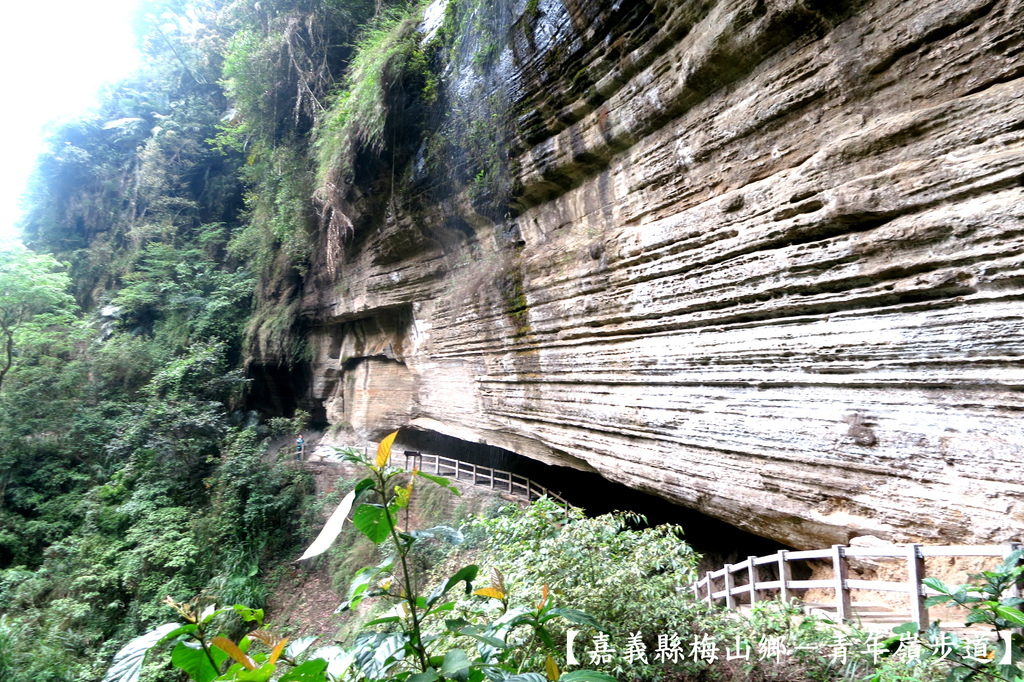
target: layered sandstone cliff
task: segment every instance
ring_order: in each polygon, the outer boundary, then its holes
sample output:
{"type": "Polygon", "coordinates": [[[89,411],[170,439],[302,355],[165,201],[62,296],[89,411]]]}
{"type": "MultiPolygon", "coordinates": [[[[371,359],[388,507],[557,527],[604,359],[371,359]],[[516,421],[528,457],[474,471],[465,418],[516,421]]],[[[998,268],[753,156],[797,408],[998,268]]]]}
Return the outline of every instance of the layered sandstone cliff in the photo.
{"type": "MultiPolygon", "coordinates": [[[[623,3],[595,0],[525,0],[503,8],[510,16],[489,87],[506,97],[511,179],[507,212],[482,211],[468,187],[426,211],[409,209],[417,182],[414,162],[388,203],[352,197],[354,210],[375,211],[334,269],[321,264],[308,277],[302,309],[314,351],[312,399],[330,421],[369,439],[401,426],[424,428],[606,476],[796,547],[821,547],[860,535],[939,543],[1020,539],[1024,513],[1024,1],[1008,0],[826,2],[822,0],[689,0],[623,3]]],[[[452,68],[447,85],[454,94],[465,71],[452,68]]]]}

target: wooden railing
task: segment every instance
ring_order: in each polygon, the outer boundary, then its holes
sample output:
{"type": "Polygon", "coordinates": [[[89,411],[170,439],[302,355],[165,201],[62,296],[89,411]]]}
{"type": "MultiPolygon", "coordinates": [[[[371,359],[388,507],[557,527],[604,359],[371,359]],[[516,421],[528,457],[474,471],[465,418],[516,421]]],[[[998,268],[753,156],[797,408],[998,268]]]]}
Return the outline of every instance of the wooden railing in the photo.
{"type": "Polygon", "coordinates": [[[414,466],[425,472],[448,477],[453,477],[457,480],[468,480],[474,485],[486,486],[493,490],[502,490],[512,495],[532,502],[544,495],[555,501],[568,507],[567,501],[558,493],[537,484],[528,478],[506,471],[432,454],[413,451],[405,451],[406,469],[411,470],[414,466]]]}
{"type": "MultiPolygon", "coordinates": [[[[909,599],[911,619],[925,629],[929,624],[925,598],[937,593],[921,584],[925,574],[924,559],[930,557],[1005,557],[1021,547],[1020,543],[1008,543],[1003,545],[956,546],[893,545],[888,547],[854,547],[835,545],[829,549],[802,551],[780,551],[770,556],[750,557],[738,564],[726,564],[722,569],[708,572],[691,586],[695,595],[711,604],[723,598],[726,608],[735,609],[741,600],[749,604],[759,601],[769,592],[777,592],[782,601],[788,601],[793,591],[821,588],[834,590],[838,620],[848,622],[852,615],[851,590],[866,590],[907,593],[909,599]],[[849,579],[849,558],[902,558],[907,564],[907,579],[901,582],[849,579]],[[818,580],[792,580],[791,562],[802,560],[831,560],[833,578],[818,580]],[[779,578],[766,581],[758,580],[758,567],[775,567],[779,578]],[[746,578],[744,583],[737,585],[736,574],[746,578]],[[716,581],[721,581],[721,590],[716,585],[716,581]]],[[[1019,588],[1014,587],[1012,596],[1019,596],[1019,588]]]]}

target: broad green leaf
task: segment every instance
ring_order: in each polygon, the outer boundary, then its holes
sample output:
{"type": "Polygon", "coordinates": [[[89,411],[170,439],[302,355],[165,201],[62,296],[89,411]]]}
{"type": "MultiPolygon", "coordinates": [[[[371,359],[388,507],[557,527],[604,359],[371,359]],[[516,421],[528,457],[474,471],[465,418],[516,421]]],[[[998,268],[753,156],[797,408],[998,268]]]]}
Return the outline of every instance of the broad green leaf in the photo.
{"type": "Polygon", "coordinates": [[[158,646],[165,644],[177,637],[183,634],[190,634],[198,629],[197,625],[193,623],[189,623],[178,627],[167,632],[155,645],[158,646]]]}
{"type": "Polygon", "coordinates": [[[358,482],[355,487],[354,490],[357,499],[365,492],[373,488],[375,484],[374,480],[371,478],[365,478],[358,482]]]}
{"type": "Polygon", "coordinates": [[[425,473],[421,471],[417,471],[416,475],[424,478],[450,490],[457,496],[461,496],[461,494],[457,487],[451,484],[447,478],[440,476],[425,473]]]}
{"type": "Polygon", "coordinates": [[[315,650],[311,654],[313,657],[327,661],[327,673],[334,678],[341,678],[356,661],[355,653],[349,649],[343,649],[335,644],[315,650]]]}
{"type": "Polygon", "coordinates": [[[447,581],[435,589],[426,600],[426,605],[430,606],[442,597],[458,583],[464,581],[466,582],[466,594],[470,593],[472,589],[472,580],[475,579],[480,567],[476,565],[469,565],[462,568],[447,581]]]}
{"type": "Polygon", "coordinates": [[[357,572],[351,582],[347,600],[339,609],[340,611],[356,608],[362,600],[363,594],[373,582],[378,574],[384,571],[391,570],[397,557],[393,554],[378,565],[364,568],[357,572]]]}
{"type": "Polygon", "coordinates": [[[998,572],[1004,573],[1008,573],[1021,567],[1018,566],[1024,556],[1024,549],[1018,549],[1009,554],[1001,565],[997,569],[998,572]]]}
{"type": "Polygon", "coordinates": [[[434,538],[439,539],[454,545],[458,545],[464,542],[465,538],[462,532],[449,526],[439,525],[430,528],[410,531],[408,535],[415,539],[434,538]]]}
{"type": "Polygon", "coordinates": [[[395,501],[398,508],[403,509],[407,507],[411,498],[412,488],[412,480],[407,487],[398,486],[394,486],[395,496],[395,501]]]}
{"type": "Polygon", "coordinates": [[[279,682],[326,682],[327,678],[326,673],[328,665],[327,661],[323,659],[315,659],[306,662],[294,668],[281,677],[279,682]]]}
{"type": "Polygon", "coordinates": [[[1000,605],[995,607],[996,614],[1002,618],[1017,625],[1024,625],[1024,613],[1015,608],[1000,605]]]}
{"type": "Polygon", "coordinates": [[[353,524],[369,539],[375,544],[379,544],[390,536],[390,525],[384,508],[380,505],[362,504],[356,511],[353,517],[353,524]]]}
{"type": "Polygon", "coordinates": [[[984,611],[980,610],[973,610],[968,613],[965,619],[965,624],[987,622],[990,617],[990,615],[984,611]]]}
{"type": "Polygon", "coordinates": [[[195,630],[195,626],[191,624],[191,630],[184,630],[190,626],[183,627],[176,623],[167,623],[130,641],[115,654],[111,667],[105,675],[103,682],[136,682],[139,678],[146,655],[151,648],[167,637],[171,637],[195,630]]]}
{"type": "Polygon", "coordinates": [[[237,604],[232,607],[245,622],[254,621],[261,626],[263,621],[264,615],[263,609],[253,609],[243,605],[237,604]]]}
{"type": "Polygon", "coordinates": [[[285,653],[289,658],[294,659],[301,654],[319,638],[315,635],[311,635],[295,639],[289,643],[285,653]]]}
{"type": "Polygon", "coordinates": [[[541,625],[537,625],[535,628],[535,633],[548,648],[553,650],[556,649],[555,643],[549,632],[541,625]]]}
{"type": "Polygon", "coordinates": [[[335,454],[345,461],[365,466],[369,464],[364,454],[359,449],[352,447],[346,447],[340,448],[334,447],[335,454]]]}
{"type": "Polygon", "coordinates": [[[925,577],[921,582],[926,586],[943,594],[949,595],[953,593],[948,586],[938,578],[930,577],[925,577]]]}
{"type": "Polygon", "coordinates": [[[451,677],[460,671],[464,670],[472,665],[472,661],[468,657],[465,651],[460,649],[453,649],[446,653],[442,666],[439,672],[441,676],[451,677]]]}
{"type": "Polygon", "coordinates": [[[455,602],[447,602],[431,609],[427,611],[425,615],[430,615],[454,610],[455,606],[455,602]]]}
{"type": "Polygon", "coordinates": [[[559,678],[559,682],[617,682],[616,678],[604,673],[597,671],[584,669],[570,672],[564,674],[559,678]]]}
{"type": "Polygon", "coordinates": [[[548,682],[543,674],[529,672],[531,673],[522,673],[504,678],[503,682],[548,682]]]}
{"type": "Polygon", "coordinates": [[[929,607],[945,603],[951,600],[953,596],[947,595],[938,595],[932,596],[926,598],[925,602],[925,606],[929,607]]]}
{"type": "Polygon", "coordinates": [[[463,630],[458,631],[458,634],[469,637],[486,644],[499,650],[508,648],[509,646],[505,641],[496,637],[475,632],[468,628],[463,630]]]}
{"type": "Polygon", "coordinates": [[[200,619],[203,624],[209,624],[214,618],[223,613],[231,611],[232,607],[217,608],[213,605],[209,605],[200,615],[200,619]]]}
{"type": "Polygon", "coordinates": [[[254,670],[239,670],[234,678],[238,682],[268,682],[276,671],[276,664],[268,663],[254,670]]]}
{"type": "Polygon", "coordinates": [[[897,634],[915,634],[920,631],[920,627],[918,623],[914,622],[908,622],[893,628],[893,632],[897,634]]]}
{"type": "Polygon", "coordinates": [[[193,645],[183,642],[179,642],[172,651],[171,661],[174,666],[183,670],[191,677],[194,682],[210,682],[218,676],[218,669],[221,663],[228,658],[227,654],[215,647],[208,649],[217,667],[212,664],[207,655],[197,644],[193,645]]]}
{"type": "Polygon", "coordinates": [[[590,615],[575,609],[558,607],[549,610],[543,617],[539,619],[539,622],[544,623],[554,617],[561,617],[571,622],[587,626],[606,633],[608,629],[603,626],[590,615]]]}
{"type": "Polygon", "coordinates": [[[375,465],[379,468],[383,468],[389,460],[391,455],[391,448],[399,432],[395,431],[384,438],[379,444],[375,460],[375,465]]]}

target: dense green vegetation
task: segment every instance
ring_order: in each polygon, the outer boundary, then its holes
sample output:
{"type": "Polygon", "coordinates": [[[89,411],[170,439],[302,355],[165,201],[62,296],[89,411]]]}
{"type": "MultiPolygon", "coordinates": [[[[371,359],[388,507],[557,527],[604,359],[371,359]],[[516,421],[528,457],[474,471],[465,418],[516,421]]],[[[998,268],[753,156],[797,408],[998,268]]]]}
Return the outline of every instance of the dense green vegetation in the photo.
{"type": "MultiPolygon", "coordinates": [[[[340,280],[345,245],[402,201],[424,216],[463,190],[477,212],[500,218],[512,211],[510,104],[493,73],[512,18],[510,6],[454,0],[429,40],[415,29],[425,4],[362,0],[146,0],[136,22],[146,65],[133,79],[110,86],[97,109],[56,129],[39,163],[21,230],[27,246],[0,249],[0,680],[14,682],[101,680],[124,643],[176,616],[196,627],[176,633],[177,666],[158,646],[141,677],[148,681],[211,677],[237,657],[227,648],[200,658],[221,634],[241,643],[246,621],[260,624],[272,573],[305,542],[324,501],[313,499],[310,477],[274,456],[273,439],[305,427],[303,414],[269,419],[246,403],[250,366],[290,367],[306,358],[297,310],[311,279],[340,280]]],[[[350,657],[390,641],[411,660],[381,658],[376,673],[404,680],[559,679],[568,630],[576,625],[624,643],[637,633],[650,652],[664,633],[757,644],[758,638],[783,635],[812,647],[834,633],[810,620],[797,627],[784,607],[764,607],[742,624],[709,611],[680,591],[696,561],[677,528],[637,529],[637,518],[621,514],[589,520],[546,503],[469,523],[458,533],[400,534],[389,519],[407,509],[412,484],[378,460],[359,529],[368,539],[359,544],[350,529],[333,552],[333,582],[353,606],[366,593],[376,595],[378,623],[366,627],[350,657]],[[455,600],[457,589],[486,574],[491,586],[455,600]],[[465,537],[458,549],[437,544],[439,537],[465,537]],[[434,621],[404,620],[419,609],[434,621]],[[370,577],[403,585],[393,593],[370,577]],[[383,603],[403,613],[382,615],[383,603]]],[[[861,658],[842,665],[812,657],[790,663],[681,660],[670,666],[632,661],[621,651],[595,666],[622,679],[739,679],[926,678],[939,668],[888,663],[880,674],[861,658]]],[[[1014,625],[1020,603],[1000,598],[1019,570],[978,603],[979,617],[1003,629],[1014,625]]],[[[301,671],[302,655],[266,633],[251,662],[301,671]]],[[[501,268],[510,309],[516,308],[515,234],[508,235],[501,268]]],[[[325,679],[325,666],[312,662],[298,679],[325,679]]],[[[443,508],[442,488],[415,493],[443,508]]],[[[228,679],[255,679],[241,662],[228,679]]],[[[540,5],[528,2],[524,17],[536,19],[540,5]]],[[[972,599],[968,591],[950,590],[954,602],[972,599]]],[[[997,669],[984,663],[971,676],[997,669]]]]}

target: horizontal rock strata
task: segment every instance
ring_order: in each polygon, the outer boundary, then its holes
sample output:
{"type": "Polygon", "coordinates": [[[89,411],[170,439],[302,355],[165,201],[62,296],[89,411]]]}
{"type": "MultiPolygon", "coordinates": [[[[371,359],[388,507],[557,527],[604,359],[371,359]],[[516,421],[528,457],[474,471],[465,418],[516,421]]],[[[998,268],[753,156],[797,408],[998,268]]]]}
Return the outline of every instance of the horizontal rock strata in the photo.
{"type": "Polygon", "coordinates": [[[1022,537],[1024,512],[1024,3],[1014,1],[822,3],[809,0],[725,0],[652,5],[614,31],[622,17],[593,0],[543,0],[529,30],[545,39],[506,46],[510,91],[524,103],[515,159],[518,248],[502,249],[499,226],[473,212],[466,201],[452,204],[475,234],[455,248],[429,236],[436,226],[395,209],[378,231],[348,248],[336,285],[309,288],[303,311],[312,327],[314,394],[333,423],[346,422],[367,438],[403,425],[428,428],[603,475],[798,548],[826,546],[863,535],[934,543],[995,542],[1022,537]],[[373,256],[412,233],[426,235],[411,252],[381,266],[373,256]],[[614,33],[617,53],[601,38],[614,33]]]}

